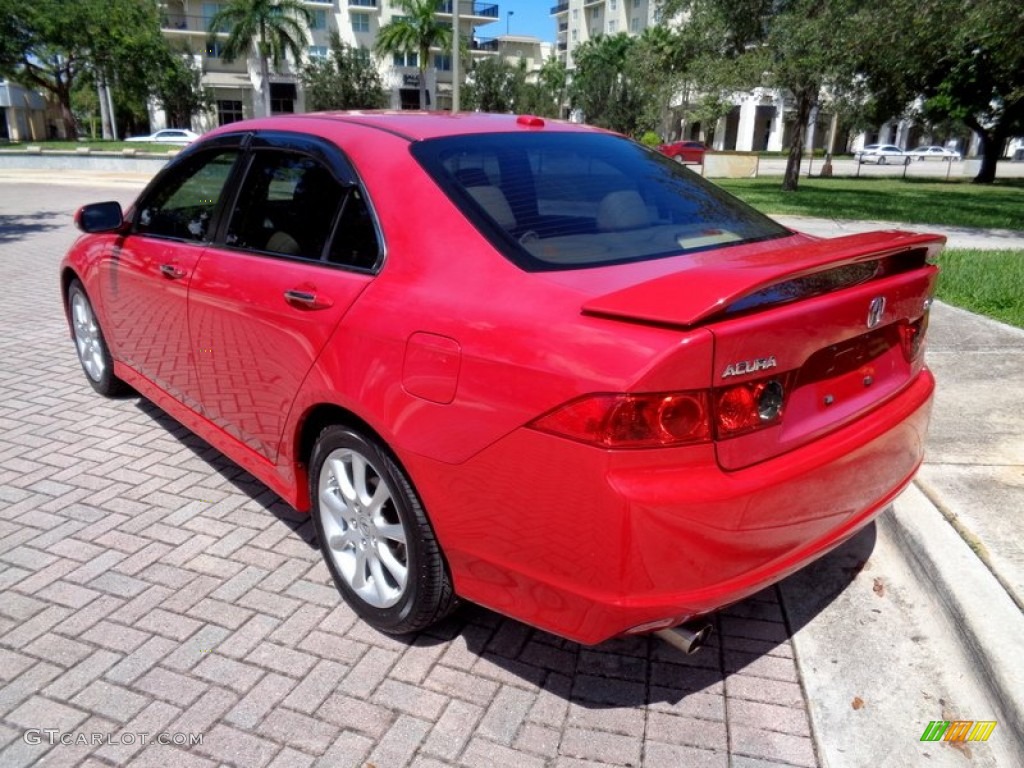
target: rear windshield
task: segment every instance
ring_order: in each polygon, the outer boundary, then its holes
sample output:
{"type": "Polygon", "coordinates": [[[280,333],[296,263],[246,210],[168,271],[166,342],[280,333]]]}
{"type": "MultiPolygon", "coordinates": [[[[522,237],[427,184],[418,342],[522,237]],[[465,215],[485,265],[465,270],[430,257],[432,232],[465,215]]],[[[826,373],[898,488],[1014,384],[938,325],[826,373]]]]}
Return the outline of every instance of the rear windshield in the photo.
{"type": "Polygon", "coordinates": [[[605,134],[555,132],[469,135],[427,140],[412,145],[412,153],[455,203],[505,256],[527,270],[559,270],[647,260],[785,236],[791,232],[677,163],[622,137],[605,134]]]}

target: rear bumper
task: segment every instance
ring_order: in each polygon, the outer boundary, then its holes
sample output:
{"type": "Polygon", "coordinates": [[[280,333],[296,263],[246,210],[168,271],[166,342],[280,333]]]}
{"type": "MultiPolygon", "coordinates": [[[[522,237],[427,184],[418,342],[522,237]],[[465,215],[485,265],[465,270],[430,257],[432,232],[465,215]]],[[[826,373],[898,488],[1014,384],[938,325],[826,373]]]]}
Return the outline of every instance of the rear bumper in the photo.
{"type": "Polygon", "coordinates": [[[450,564],[457,592],[463,597],[539,627],[584,643],[596,643],[650,623],[676,624],[736,602],[789,575],[844,541],[870,522],[909,483],[921,462],[935,380],[926,369],[907,388],[864,417],[803,447],[739,471],[725,472],[716,465],[710,446],[653,451],[601,451],[523,428],[460,467],[424,466],[416,459],[409,467],[417,481],[450,564]]]}

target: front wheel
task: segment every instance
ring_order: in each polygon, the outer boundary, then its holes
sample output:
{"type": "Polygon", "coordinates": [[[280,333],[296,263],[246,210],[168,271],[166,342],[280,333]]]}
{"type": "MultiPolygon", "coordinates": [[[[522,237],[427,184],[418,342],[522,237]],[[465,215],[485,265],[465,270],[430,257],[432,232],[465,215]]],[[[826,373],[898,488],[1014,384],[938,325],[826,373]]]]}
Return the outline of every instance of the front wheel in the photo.
{"type": "Polygon", "coordinates": [[[444,558],[421,503],[408,478],[377,440],[338,424],[326,427],[317,440],[310,463],[310,489],[314,524],[324,559],[337,587],[346,601],[363,619],[380,631],[397,634],[419,631],[442,619],[455,606],[455,597],[444,558]]]}
{"type": "Polygon", "coordinates": [[[91,386],[99,393],[106,396],[115,396],[128,391],[128,386],[114,375],[112,357],[107,347],[105,339],[94,311],[81,283],[76,279],[71,282],[68,288],[67,299],[73,336],[79,361],[91,386]]]}
{"type": "Polygon", "coordinates": [[[887,163],[887,159],[883,156],[879,156],[877,163],[877,164],[882,165],[888,164],[887,163]]]}

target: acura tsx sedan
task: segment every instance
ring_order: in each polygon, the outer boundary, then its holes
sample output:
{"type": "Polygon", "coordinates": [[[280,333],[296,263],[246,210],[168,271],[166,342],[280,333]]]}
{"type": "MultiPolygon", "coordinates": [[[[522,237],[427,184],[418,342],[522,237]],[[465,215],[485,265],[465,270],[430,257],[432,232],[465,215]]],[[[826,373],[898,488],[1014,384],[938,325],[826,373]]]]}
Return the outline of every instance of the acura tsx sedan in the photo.
{"type": "Polygon", "coordinates": [[[390,633],[417,631],[442,618],[463,598],[583,644],[677,627],[757,592],[824,554],[870,522],[909,482],[920,464],[934,383],[922,359],[941,237],[892,231],[821,240],[782,227],[656,151],[598,129],[528,116],[340,113],[258,119],[214,129],[175,158],[125,212],[113,201],[85,206],[75,216],[82,234],[61,264],[61,286],[72,337],[87,380],[102,395],[132,388],[255,475],[297,509],[311,513],[325,561],[342,596],[370,625],[390,633]]]}

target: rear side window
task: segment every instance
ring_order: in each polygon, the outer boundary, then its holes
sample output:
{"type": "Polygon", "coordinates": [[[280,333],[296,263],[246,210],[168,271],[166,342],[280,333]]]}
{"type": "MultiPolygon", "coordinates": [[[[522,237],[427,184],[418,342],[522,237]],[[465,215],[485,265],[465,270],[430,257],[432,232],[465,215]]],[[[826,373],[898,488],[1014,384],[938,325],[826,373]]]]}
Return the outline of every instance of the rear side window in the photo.
{"type": "Polygon", "coordinates": [[[345,191],[343,187],[319,161],[304,154],[274,150],[260,150],[255,152],[230,221],[226,242],[233,246],[284,255],[303,257],[316,260],[320,259],[333,228],[345,191]]]}
{"type": "Polygon", "coordinates": [[[363,270],[372,269],[379,261],[380,249],[376,226],[362,193],[356,185],[340,183],[322,162],[315,158],[299,152],[268,148],[256,150],[241,188],[227,231],[226,243],[233,247],[279,255],[320,261],[363,270]]]}
{"type": "Polygon", "coordinates": [[[789,231],[680,165],[625,138],[604,134],[564,133],[520,133],[459,136],[423,141],[413,145],[412,153],[445,191],[502,253],[526,270],[548,270],[602,266],[708,250],[789,235],[789,231]]]}

